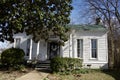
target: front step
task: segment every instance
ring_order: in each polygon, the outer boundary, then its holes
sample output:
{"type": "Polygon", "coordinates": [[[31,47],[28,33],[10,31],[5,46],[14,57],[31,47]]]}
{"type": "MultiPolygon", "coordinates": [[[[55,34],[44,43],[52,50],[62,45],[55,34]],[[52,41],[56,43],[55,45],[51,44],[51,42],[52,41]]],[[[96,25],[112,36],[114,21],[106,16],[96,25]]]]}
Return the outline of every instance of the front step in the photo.
{"type": "Polygon", "coordinates": [[[46,60],[48,61],[41,61],[37,63],[35,69],[38,70],[44,70],[42,69],[46,70],[50,70],[50,61],[46,60]]]}

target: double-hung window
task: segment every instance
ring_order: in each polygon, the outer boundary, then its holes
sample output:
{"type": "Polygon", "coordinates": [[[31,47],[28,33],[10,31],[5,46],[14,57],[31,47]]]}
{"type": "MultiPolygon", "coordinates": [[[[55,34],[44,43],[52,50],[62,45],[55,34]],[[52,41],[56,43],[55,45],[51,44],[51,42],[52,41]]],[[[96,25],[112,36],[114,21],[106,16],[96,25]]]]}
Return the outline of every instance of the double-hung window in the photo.
{"type": "Polygon", "coordinates": [[[97,39],[91,39],[91,58],[97,58],[97,39]]]}
{"type": "Polygon", "coordinates": [[[77,57],[78,57],[82,58],[83,56],[83,39],[77,39],[77,57]]]}
{"type": "Polygon", "coordinates": [[[14,39],[16,40],[15,48],[16,46],[16,48],[20,48],[20,45],[21,39],[19,38],[14,39]]]}
{"type": "Polygon", "coordinates": [[[27,39],[27,43],[26,50],[26,56],[29,56],[30,50],[30,39],[27,39]]]}

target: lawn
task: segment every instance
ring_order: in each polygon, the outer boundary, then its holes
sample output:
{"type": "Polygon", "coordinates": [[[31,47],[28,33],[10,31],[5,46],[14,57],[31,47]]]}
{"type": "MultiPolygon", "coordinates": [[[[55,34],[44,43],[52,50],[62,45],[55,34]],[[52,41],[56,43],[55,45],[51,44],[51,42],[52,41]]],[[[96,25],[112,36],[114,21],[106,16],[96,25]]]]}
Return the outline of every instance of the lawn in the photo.
{"type": "Polygon", "coordinates": [[[25,74],[27,73],[23,73],[18,71],[10,71],[12,72],[6,71],[0,71],[0,80],[14,80],[19,77],[25,74]]]}
{"type": "Polygon", "coordinates": [[[86,74],[82,74],[81,76],[81,80],[120,80],[120,76],[119,78],[120,74],[120,73],[113,71],[103,71],[105,72],[99,71],[98,72],[96,71],[94,72],[93,72],[86,74]]]}
{"type": "Polygon", "coordinates": [[[101,71],[97,70],[93,70],[88,73],[82,74],[73,75],[75,74],[67,75],[53,74],[48,75],[48,77],[46,78],[49,78],[45,80],[120,80],[120,73],[116,71],[101,71]]]}
{"type": "Polygon", "coordinates": [[[5,70],[0,68],[0,80],[14,80],[19,77],[20,77],[32,71],[34,69],[28,68],[26,68],[26,71],[13,70],[9,71],[11,70],[5,70]]]}

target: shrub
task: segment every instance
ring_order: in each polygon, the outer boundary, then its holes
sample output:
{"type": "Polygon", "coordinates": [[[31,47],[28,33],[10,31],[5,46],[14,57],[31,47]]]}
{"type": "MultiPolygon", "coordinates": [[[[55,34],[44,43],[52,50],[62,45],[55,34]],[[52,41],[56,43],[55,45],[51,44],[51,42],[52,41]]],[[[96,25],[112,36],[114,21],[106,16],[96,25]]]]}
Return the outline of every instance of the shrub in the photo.
{"type": "Polygon", "coordinates": [[[13,67],[22,63],[24,59],[24,54],[25,54],[23,50],[22,49],[14,48],[9,48],[11,49],[6,49],[6,50],[2,52],[1,57],[1,63],[5,66],[9,67],[13,67]]]}
{"type": "Polygon", "coordinates": [[[55,72],[69,71],[71,71],[77,68],[81,68],[82,66],[82,60],[74,58],[64,58],[60,57],[56,57],[52,59],[51,60],[51,65],[50,63],[52,71],[55,72]]]}
{"type": "Polygon", "coordinates": [[[24,71],[25,70],[25,66],[23,65],[15,65],[13,68],[16,70],[24,71]]]}

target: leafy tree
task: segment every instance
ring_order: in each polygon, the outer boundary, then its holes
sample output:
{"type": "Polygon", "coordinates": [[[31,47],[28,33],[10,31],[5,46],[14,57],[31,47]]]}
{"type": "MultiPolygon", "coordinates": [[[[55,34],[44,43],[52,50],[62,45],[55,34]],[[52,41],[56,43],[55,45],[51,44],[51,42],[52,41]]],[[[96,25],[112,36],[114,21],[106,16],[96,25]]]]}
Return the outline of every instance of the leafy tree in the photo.
{"type": "Polygon", "coordinates": [[[27,35],[32,35],[33,40],[37,42],[38,41],[41,39],[48,40],[50,34],[51,36],[52,34],[60,37],[60,38],[63,42],[67,40],[67,37],[65,33],[69,30],[68,29],[66,26],[70,21],[70,20],[69,16],[72,9],[71,2],[72,4],[72,0],[1,0],[0,5],[0,41],[8,40],[9,41],[13,41],[13,35],[20,32],[24,32],[25,31],[27,35]]]}

